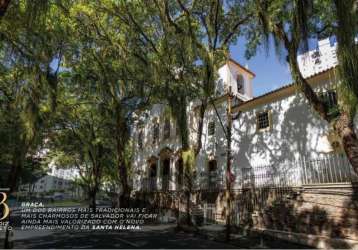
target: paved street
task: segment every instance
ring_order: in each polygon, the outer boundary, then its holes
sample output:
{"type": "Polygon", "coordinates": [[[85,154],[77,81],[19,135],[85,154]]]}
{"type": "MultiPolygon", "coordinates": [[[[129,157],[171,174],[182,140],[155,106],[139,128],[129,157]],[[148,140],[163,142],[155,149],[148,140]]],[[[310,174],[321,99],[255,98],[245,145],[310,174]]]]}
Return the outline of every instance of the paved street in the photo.
{"type": "Polygon", "coordinates": [[[60,231],[56,232],[28,232],[20,231],[15,232],[14,243],[14,248],[40,248],[44,249],[53,248],[204,248],[235,248],[234,246],[198,238],[188,234],[175,232],[173,226],[154,226],[152,227],[147,227],[139,232],[131,232],[127,231],[121,232],[96,232],[92,231],[88,232],[64,232],[60,231]]]}
{"type": "Polygon", "coordinates": [[[14,244],[14,248],[40,248],[44,249],[53,248],[140,248],[169,248],[167,249],[190,248],[209,249],[226,248],[230,249],[237,248],[302,248],[302,246],[280,241],[265,240],[261,242],[257,239],[252,239],[244,238],[233,240],[230,244],[206,239],[195,235],[181,232],[176,232],[173,225],[159,225],[157,226],[147,226],[142,230],[138,232],[122,231],[124,232],[96,232],[92,231],[86,232],[82,231],[68,232],[59,231],[55,232],[43,231],[15,231],[14,244]]]}

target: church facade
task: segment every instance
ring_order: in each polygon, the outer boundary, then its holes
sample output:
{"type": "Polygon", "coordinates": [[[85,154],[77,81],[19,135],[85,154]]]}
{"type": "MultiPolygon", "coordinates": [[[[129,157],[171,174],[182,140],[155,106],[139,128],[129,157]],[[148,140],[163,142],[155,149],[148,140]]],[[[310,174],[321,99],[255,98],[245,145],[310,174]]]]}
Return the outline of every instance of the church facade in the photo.
{"type": "MultiPolygon", "coordinates": [[[[231,164],[232,190],[242,190],[246,187],[254,187],[287,186],[294,187],[306,184],[314,184],[347,182],[358,179],[343,153],[341,143],[326,121],[322,120],[305,98],[292,83],[257,97],[252,95],[252,81],[256,74],[231,59],[219,69],[219,77],[216,88],[216,97],[206,110],[202,138],[202,148],[196,159],[196,166],[194,178],[194,189],[199,192],[218,192],[214,199],[201,201],[203,196],[194,196],[194,203],[206,211],[214,206],[216,213],[220,213],[226,209],[222,197],[226,188],[227,164],[227,143],[226,132],[228,100],[228,91],[232,92],[232,114],[238,118],[232,121],[231,153],[232,157],[231,164]]],[[[180,136],[174,120],[170,115],[169,108],[162,104],[157,104],[139,115],[140,122],[133,128],[134,147],[133,170],[133,192],[173,192],[183,190],[184,182],[184,173],[180,136]]],[[[314,90],[328,105],[331,112],[337,112],[337,99],[336,90],[339,80],[336,71],[336,63],[333,59],[330,67],[326,65],[311,72],[305,70],[305,77],[314,90]]],[[[195,144],[197,133],[197,113],[198,103],[192,102],[188,108],[189,137],[191,146],[195,144]]],[[[298,58],[301,67],[305,66],[302,58],[298,58]]],[[[316,55],[311,60],[316,60],[316,55]]]]}

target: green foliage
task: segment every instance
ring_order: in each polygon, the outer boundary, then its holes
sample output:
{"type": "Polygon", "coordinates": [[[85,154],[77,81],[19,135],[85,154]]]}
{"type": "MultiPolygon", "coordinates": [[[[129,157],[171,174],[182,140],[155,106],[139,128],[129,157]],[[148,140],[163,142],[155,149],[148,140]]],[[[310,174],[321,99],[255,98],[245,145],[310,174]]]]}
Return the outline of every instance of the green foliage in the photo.
{"type": "Polygon", "coordinates": [[[209,100],[214,94],[218,68],[230,57],[229,48],[241,36],[247,37],[246,57],[254,56],[260,45],[266,45],[272,35],[277,53],[283,57],[288,53],[294,79],[299,74],[292,60],[298,51],[306,46],[309,38],[335,33],[339,39],[339,72],[343,83],[339,93],[340,109],[354,114],[357,101],[357,49],[352,39],[357,32],[356,3],[352,0],[342,1],[291,1],[287,0],[213,1],[139,1],[93,0],[71,1],[13,0],[0,24],[0,136],[2,140],[0,147],[0,163],[13,169],[23,169],[24,179],[29,165],[41,173],[44,169],[43,165],[52,162],[63,168],[76,167],[81,170],[81,182],[89,190],[98,190],[102,181],[126,188],[132,175],[132,149],[131,132],[135,119],[134,112],[142,110],[154,103],[163,103],[168,105],[165,115],[171,114],[179,127],[181,137],[184,163],[189,174],[194,172],[196,152],[200,149],[201,131],[199,127],[197,145],[189,145],[188,104],[195,99],[201,101],[202,111],[199,115],[203,117],[209,100]],[[50,148],[46,163],[38,165],[29,164],[36,154],[43,148],[50,148]]]}
{"type": "Polygon", "coordinates": [[[192,172],[194,168],[196,163],[196,159],[194,150],[190,149],[187,150],[182,152],[182,156],[184,167],[189,171],[187,172],[192,172]]]}
{"type": "MultiPolygon", "coordinates": [[[[346,1],[332,1],[328,0],[320,1],[303,1],[299,0],[291,1],[286,0],[266,1],[257,0],[251,1],[251,9],[255,10],[255,17],[246,30],[246,36],[249,40],[246,51],[246,56],[250,57],[254,55],[259,46],[263,44],[267,47],[271,37],[273,39],[277,54],[282,57],[285,56],[290,66],[293,78],[300,87],[316,110],[319,110],[319,101],[317,97],[313,92],[309,93],[309,88],[300,74],[296,59],[299,51],[306,50],[309,38],[318,39],[327,36],[335,35],[337,37],[338,45],[337,55],[339,63],[338,69],[341,83],[338,96],[339,100],[339,112],[337,110],[332,113],[338,114],[341,111],[349,113],[351,117],[354,117],[358,97],[357,84],[355,84],[358,80],[358,50],[354,40],[358,30],[356,2],[352,0],[346,1]]],[[[331,117],[332,111],[327,111],[330,113],[326,118],[331,117]]]]}
{"type": "MultiPolygon", "coordinates": [[[[81,172],[83,183],[90,189],[97,189],[100,181],[121,182],[122,187],[126,186],[131,175],[131,161],[132,155],[131,130],[134,120],[133,113],[146,107],[152,103],[167,103],[179,127],[184,151],[189,148],[187,104],[194,99],[205,99],[213,95],[218,68],[228,57],[228,48],[237,38],[241,31],[240,26],[249,19],[244,4],[230,1],[131,1],[97,0],[71,1],[13,0],[0,24],[0,57],[0,103],[1,107],[0,132],[5,138],[1,148],[1,162],[5,162],[13,169],[24,169],[26,155],[35,155],[40,149],[47,148],[51,150],[46,155],[46,164],[54,163],[63,168],[77,167],[81,172]]],[[[191,169],[194,165],[193,156],[189,154],[186,162],[191,169]]]]}

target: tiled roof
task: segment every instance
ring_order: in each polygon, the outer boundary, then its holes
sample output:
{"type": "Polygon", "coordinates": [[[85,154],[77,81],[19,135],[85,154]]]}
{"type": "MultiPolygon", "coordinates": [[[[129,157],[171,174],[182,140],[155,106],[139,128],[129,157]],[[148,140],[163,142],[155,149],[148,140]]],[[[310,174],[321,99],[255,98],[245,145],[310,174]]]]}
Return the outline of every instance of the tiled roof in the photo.
{"type": "MultiPolygon", "coordinates": [[[[268,92],[262,95],[256,97],[247,101],[241,103],[233,107],[234,108],[256,101],[259,99],[263,98],[270,95],[283,90],[290,87],[294,86],[294,83],[290,83],[290,84],[285,85],[279,88],[268,92]]],[[[327,69],[312,75],[309,77],[305,79],[308,80],[320,75],[321,75],[335,68],[336,66],[328,68],[327,69]]]]}
{"type": "Polygon", "coordinates": [[[229,58],[229,61],[233,63],[240,68],[250,74],[254,77],[256,76],[255,73],[254,73],[245,67],[243,66],[235,60],[231,58],[229,58]]]}

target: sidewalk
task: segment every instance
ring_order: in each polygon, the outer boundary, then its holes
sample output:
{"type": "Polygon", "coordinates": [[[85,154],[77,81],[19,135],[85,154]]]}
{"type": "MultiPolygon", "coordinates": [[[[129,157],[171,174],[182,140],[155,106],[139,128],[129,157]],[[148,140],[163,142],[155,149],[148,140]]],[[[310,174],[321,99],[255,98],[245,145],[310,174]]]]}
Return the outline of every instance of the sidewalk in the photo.
{"type": "Polygon", "coordinates": [[[205,225],[198,228],[197,234],[208,239],[213,240],[220,242],[225,242],[231,245],[233,245],[239,248],[246,248],[265,249],[269,248],[282,249],[312,249],[312,247],[301,245],[283,240],[265,235],[257,233],[249,232],[238,232],[237,230],[232,233],[230,237],[230,241],[226,242],[225,238],[225,234],[226,226],[222,224],[212,224],[208,225],[205,225]]]}

